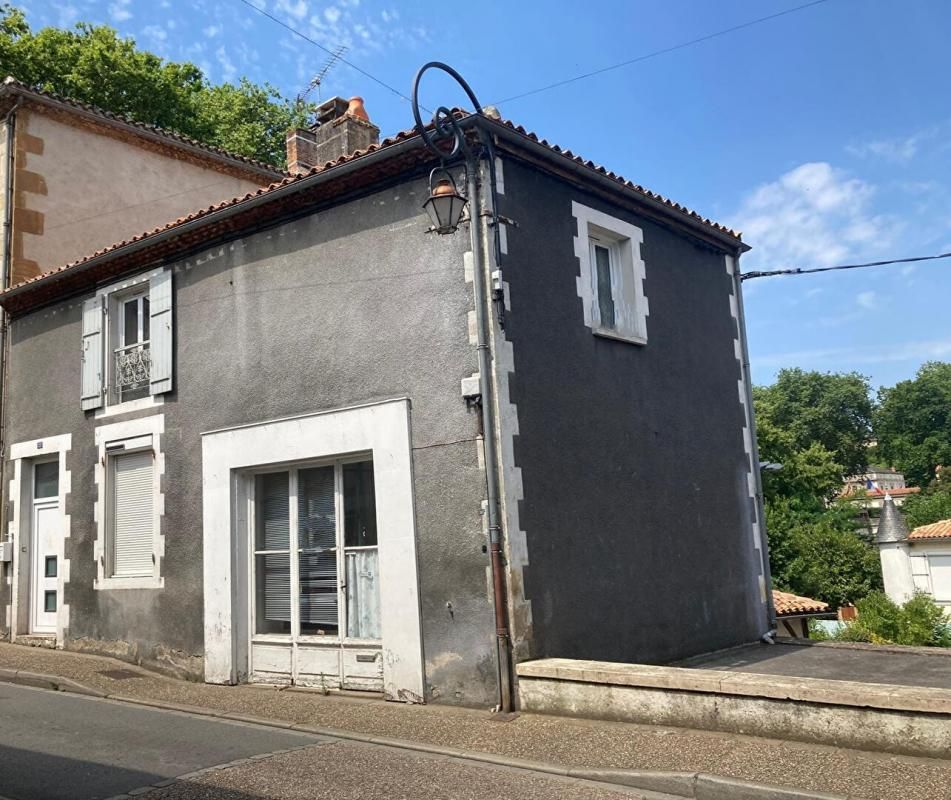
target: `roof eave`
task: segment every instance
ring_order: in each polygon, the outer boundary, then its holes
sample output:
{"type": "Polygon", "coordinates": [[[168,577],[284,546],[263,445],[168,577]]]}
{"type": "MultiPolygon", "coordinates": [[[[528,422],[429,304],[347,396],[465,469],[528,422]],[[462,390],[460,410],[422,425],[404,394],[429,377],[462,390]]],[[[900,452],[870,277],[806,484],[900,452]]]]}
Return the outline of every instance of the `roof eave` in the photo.
{"type": "Polygon", "coordinates": [[[232,157],[223,152],[209,149],[175,137],[171,137],[113,116],[102,115],[90,109],[33,91],[17,83],[2,83],[0,87],[0,93],[25,99],[32,103],[42,105],[114,128],[138,137],[163,145],[177,148],[205,161],[215,161],[226,164],[232,168],[266,177],[272,180],[285,178],[288,174],[277,168],[269,167],[261,163],[232,157]]]}
{"type": "Polygon", "coordinates": [[[363,168],[401,155],[411,149],[420,145],[419,137],[415,136],[373,151],[347,162],[325,168],[319,172],[288,184],[226,206],[221,209],[146,236],[88,259],[69,268],[7,289],[0,297],[0,307],[24,294],[41,290],[67,277],[71,279],[112,261],[124,258],[157,245],[201,227],[208,226],[298,192],[305,191],[363,168]]]}
{"type": "Polygon", "coordinates": [[[684,212],[679,211],[663,202],[622,184],[619,180],[583,163],[579,163],[573,158],[508,126],[485,117],[473,115],[462,120],[463,125],[482,124],[499,139],[530,152],[536,156],[576,175],[584,181],[592,182],[604,189],[622,195],[647,208],[676,225],[684,227],[704,239],[713,241],[736,256],[748,251],[752,248],[738,238],[684,212]]]}

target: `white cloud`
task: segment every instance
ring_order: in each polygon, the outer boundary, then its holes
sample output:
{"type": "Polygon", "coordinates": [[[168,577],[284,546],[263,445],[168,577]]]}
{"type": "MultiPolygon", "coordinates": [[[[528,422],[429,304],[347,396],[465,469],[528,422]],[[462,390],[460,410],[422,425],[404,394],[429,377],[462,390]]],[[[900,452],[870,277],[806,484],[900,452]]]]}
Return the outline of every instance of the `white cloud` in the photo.
{"type": "Polygon", "coordinates": [[[753,248],[757,267],[831,266],[874,244],[879,250],[886,244],[885,217],[873,213],[869,207],[875,191],[873,186],[825,162],[811,162],[800,165],[771,182],[760,186],[745,198],[733,220],[753,248]]]}
{"type": "Polygon", "coordinates": [[[872,290],[868,290],[859,293],[856,298],[857,304],[861,307],[868,310],[875,310],[878,306],[876,293],[872,290]]]}
{"type": "Polygon", "coordinates": [[[61,28],[72,28],[80,18],[80,10],[75,6],[67,3],[65,4],[59,4],[55,6],[58,18],[57,25],[61,28]]]}
{"type": "Polygon", "coordinates": [[[845,149],[851,154],[860,158],[876,157],[899,163],[906,163],[916,156],[922,143],[931,138],[938,132],[935,128],[929,128],[905,137],[883,139],[848,145],[845,149]]]}
{"type": "Polygon", "coordinates": [[[938,339],[906,342],[887,345],[875,343],[860,347],[822,348],[818,349],[777,353],[752,358],[753,365],[758,368],[779,368],[792,365],[870,365],[893,362],[938,360],[951,356],[951,339],[938,339]]]}
{"type": "Polygon", "coordinates": [[[330,6],[324,10],[324,18],[331,24],[336,23],[340,18],[342,13],[341,10],[334,6],[330,6]]]}
{"type": "Polygon", "coordinates": [[[304,19],[307,15],[309,10],[308,3],[304,0],[276,0],[275,7],[277,11],[282,12],[298,20],[304,19]]]}
{"type": "Polygon", "coordinates": [[[221,69],[222,77],[223,81],[228,82],[233,82],[237,75],[237,69],[235,65],[231,60],[226,51],[224,46],[220,46],[215,52],[215,56],[221,69]]]}
{"type": "Polygon", "coordinates": [[[213,24],[203,29],[202,32],[206,38],[212,38],[217,37],[221,33],[222,29],[221,25],[215,25],[213,24]]]}
{"type": "Polygon", "coordinates": [[[108,10],[111,20],[115,23],[120,23],[129,20],[133,15],[128,8],[132,0],[116,0],[108,6],[108,10]]]}

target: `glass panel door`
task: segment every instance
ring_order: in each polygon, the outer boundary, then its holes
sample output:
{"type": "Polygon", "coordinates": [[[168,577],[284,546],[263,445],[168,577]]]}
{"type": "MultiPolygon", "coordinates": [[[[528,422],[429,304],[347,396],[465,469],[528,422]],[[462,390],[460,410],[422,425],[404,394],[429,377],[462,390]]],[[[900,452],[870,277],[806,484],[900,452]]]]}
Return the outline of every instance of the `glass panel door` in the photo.
{"type": "Polygon", "coordinates": [[[336,469],[332,466],[304,469],[298,471],[298,519],[300,635],[337,635],[339,630],[339,614],[337,553],[336,469]]]}
{"type": "Polygon", "coordinates": [[[291,469],[254,476],[254,509],[252,597],[252,672],[262,678],[323,685],[329,675],[337,686],[380,690],[382,675],[378,542],[373,463],[367,460],[291,469]]]}
{"type": "Polygon", "coordinates": [[[277,634],[291,634],[291,594],[289,492],[289,472],[280,472],[255,476],[255,509],[256,513],[254,541],[255,581],[255,633],[277,634]]]}
{"type": "Polygon", "coordinates": [[[372,460],[342,465],[345,525],[344,529],[346,570],[346,584],[347,636],[351,638],[380,639],[380,623],[377,532],[373,470],[372,460]]]}

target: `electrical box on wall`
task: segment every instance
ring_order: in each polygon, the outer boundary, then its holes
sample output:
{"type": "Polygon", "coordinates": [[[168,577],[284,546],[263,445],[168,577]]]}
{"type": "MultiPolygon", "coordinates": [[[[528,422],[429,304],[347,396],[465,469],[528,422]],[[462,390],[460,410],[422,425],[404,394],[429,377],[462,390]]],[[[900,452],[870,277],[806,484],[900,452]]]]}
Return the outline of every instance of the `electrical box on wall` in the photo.
{"type": "Polygon", "coordinates": [[[12,562],[13,558],[13,541],[5,541],[0,543],[0,562],[12,562]]]}

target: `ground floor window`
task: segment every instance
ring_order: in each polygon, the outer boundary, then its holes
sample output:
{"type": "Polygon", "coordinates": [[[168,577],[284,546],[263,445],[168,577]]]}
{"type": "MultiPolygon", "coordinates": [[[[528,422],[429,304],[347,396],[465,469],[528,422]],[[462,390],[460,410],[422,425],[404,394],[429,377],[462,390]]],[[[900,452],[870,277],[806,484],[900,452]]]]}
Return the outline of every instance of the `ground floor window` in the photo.
{"type": "Polygon", "coordinates": [[[372,461],[365,459],[261,473],[254,476],[253,589],[253,629],[256,634],[282,634],[292,636],[323,636],[374,640],[380,638],[379,576],[376,507],[372,461]]]}

